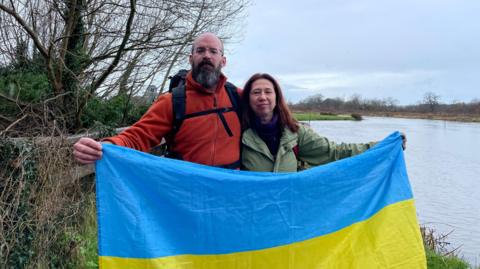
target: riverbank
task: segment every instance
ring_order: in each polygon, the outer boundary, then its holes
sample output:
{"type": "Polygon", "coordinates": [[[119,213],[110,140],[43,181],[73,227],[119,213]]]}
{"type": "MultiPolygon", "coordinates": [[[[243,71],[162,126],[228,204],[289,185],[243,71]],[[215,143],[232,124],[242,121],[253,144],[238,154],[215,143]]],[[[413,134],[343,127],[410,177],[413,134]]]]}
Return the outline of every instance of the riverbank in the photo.
{"type": "Polygon", "coordinates": [[[469,122],[480,122],[480,115],[470,114],[456,114],[434,113],[398,112],[372,112],[364,111],[348,114],[344,111],[331,111],[327,112],[313,111],[309,111],[297,110],[293,113],[295,118],[300,121],[319,120],[361,120],[361,116],[384,117],[392,117],[396,118],[417,119],[442,120],[446,121],[469,122]]]}
{"type": "Polygon", "coordinates": [[[474,268],[465,261],[455,256],[451,256],[439,254],[432,250],[428,248],[426,248],[427,266],[428,269],[463,269],[474,268]]]}
{"type": "Polygon", "coordinates": [[[324,113],[316,112],[293,112],[293,117],[299,121],[312,121],[333,120],[359,120],[357,119],[351,115],[343,114],[324,113]]]}
{"type": "Polygon", "coordinates": [[[475,268],[466,261],[461,258],[457,255],[455,250],[445,248],[451,244],[447,240],[448,235],[439,234],[431,228],[425,227],[423,225],[420,229],[425,248],[428,269],[460,269],[475,268]]]}
{"type": "Polygon", "coordinates": [[[460,115],[442,114],[430,113],[418,113],[396,112],[366,112],[361,114],[364,116],[387,117],[403,118],[412,119],[418,119],[441,120],[450,121],[467,122],[480,122],[480,115],[468,115],[464,114],[460,115]]]}

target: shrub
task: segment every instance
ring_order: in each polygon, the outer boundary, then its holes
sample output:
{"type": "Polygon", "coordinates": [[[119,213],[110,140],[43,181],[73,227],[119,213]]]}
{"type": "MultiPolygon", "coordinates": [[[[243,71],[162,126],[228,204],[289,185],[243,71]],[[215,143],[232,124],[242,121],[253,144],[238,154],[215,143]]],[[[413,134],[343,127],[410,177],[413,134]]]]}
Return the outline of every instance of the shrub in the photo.
{"type": "Polygon", "coordinates": [[[359,121],[363,120],[363,119],[362,115],[361,115],[357,113],[352,113],[351,116],[354,120],[359,121]]]}
{"type": "Polygon", "coordinates": [[[119,95],[107,100],[103,100],[97,97],[92,98],[87,104],[85,111],[81,118],[83,127],[88,128],[92,127],[97,122],[109,126],[114,127],[127,126],[132,124],[138,120],[147,110],[149,106],[143,105],[136,105],[130,102],[127,95],[119,95]]]}

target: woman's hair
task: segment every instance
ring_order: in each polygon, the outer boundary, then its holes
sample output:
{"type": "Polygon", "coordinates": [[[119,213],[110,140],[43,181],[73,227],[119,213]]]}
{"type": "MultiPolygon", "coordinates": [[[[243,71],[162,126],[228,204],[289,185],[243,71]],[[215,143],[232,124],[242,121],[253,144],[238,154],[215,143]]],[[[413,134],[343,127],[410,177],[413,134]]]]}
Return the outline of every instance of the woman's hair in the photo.
{"type": "Polygon", "coordinates": [[[241,101],[242,111],[243,111],[242,118],[242,128],[245,130],[252,126],[252,120],[254,120],[256,116],[254,112],[251,108],[249,102],[250,93],[252,89],[252,85],[256,80],[261,79],[265,79],[269,81],[273,84],[276,97],[276,105],[273,111],[275,115],[278,115],[278,119],[281,129],[287,127],[293,132],[297,132],[299,127],[299,123],[293,118],[289,108],[283,96],[282,91],[278,83],[271,75],[264,73],[258,73],[251,76],[246,83],[243,89],[243,93],[241,101]]]}

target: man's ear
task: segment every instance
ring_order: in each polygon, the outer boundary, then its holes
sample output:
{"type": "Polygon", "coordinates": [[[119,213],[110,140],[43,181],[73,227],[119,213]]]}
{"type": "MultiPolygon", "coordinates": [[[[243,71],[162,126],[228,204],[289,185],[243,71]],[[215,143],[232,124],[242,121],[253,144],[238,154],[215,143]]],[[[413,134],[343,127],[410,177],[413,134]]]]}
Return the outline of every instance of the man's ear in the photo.
{"type": "Polygon", "coordinates": [[[189,64],[192,65],[193,61],[193,56],[191,53],[189,56],[189,64]]]}
{"type": "Polygon", "coordinates": [[[222,56],[222,62],[221,60],[222,67],[225,67],[226,65],[226,57],[224,56],[222,56]]]}

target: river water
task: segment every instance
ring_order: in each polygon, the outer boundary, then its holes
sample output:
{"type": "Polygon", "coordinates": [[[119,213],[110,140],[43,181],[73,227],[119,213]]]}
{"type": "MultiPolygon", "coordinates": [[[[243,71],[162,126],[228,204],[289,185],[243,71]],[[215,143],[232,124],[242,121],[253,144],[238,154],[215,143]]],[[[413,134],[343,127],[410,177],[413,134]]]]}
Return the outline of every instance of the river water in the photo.
{"type": "Polygon", "coordinates": [[[431,120],[367,117],[362,121],[313,121],[309,124],[318,133],[336,142],[365,142],[381,140],[394,131],[404,132],[407,136],[407,148],[405,152],[405,156],[409,177],[413,190],[420,224],[434,228],[438,234],[449,234],[446,240],[451,243],[450,248],[460,247],[459,254],[473,265],[480,265],[480,123],[466,123],[431,120]]]}

